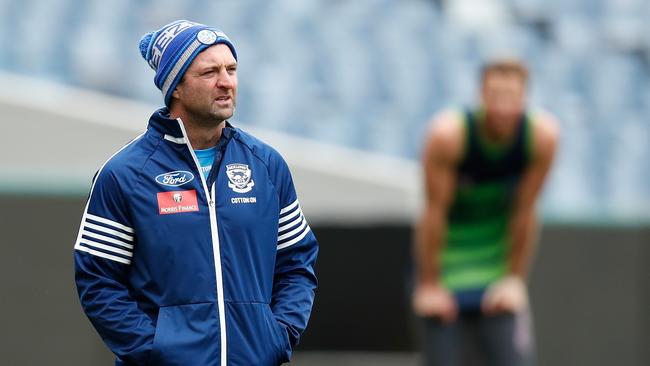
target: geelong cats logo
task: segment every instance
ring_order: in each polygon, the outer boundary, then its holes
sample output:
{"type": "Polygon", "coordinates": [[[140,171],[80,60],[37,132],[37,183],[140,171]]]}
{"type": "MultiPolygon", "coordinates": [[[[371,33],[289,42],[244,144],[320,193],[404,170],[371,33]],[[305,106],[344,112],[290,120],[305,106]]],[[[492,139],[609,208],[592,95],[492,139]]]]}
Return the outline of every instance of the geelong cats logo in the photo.
{"type": "Polygon", "coordinates": [[[254,182],[251,178],[252,173],[247,164],[236,163],[234,164],[228,164],[226,167],[226,171],[229,182],[228,185],[234,192],[239,193],[246,193],[252,190],[253,185],[254,187],[254,182]]]}

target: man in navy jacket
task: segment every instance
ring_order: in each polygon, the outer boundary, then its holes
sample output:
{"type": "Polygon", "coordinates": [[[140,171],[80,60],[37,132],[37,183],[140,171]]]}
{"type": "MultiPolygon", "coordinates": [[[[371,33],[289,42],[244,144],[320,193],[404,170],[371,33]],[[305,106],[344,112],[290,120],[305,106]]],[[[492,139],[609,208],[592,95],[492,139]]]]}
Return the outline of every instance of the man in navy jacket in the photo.
{"type": "Polygon", "coordinates": [[[140,44],[141,53],[156,72],[155,84],[162,91],[166,105],[151,116],[147,130],[113,155],[97,172],[83,216],[74,251],[76,285],[84,311],[106,344],[117,356],[116,365],[277,365],[288,361],[309,319],[317,283],[313,268],[318,252],[318,244],[301,210],[287,164],[275,150],[226,121],[235,111],[237,84],[237,55],[233,44],[224,33],[213,27],[181,20],[144,36],[140,44]]]}

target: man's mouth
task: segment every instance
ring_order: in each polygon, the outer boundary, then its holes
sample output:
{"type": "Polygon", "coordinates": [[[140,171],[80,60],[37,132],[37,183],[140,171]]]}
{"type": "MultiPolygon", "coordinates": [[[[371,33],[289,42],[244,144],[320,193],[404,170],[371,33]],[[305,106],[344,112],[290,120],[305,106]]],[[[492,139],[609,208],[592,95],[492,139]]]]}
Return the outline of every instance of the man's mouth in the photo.
{"type": "Polygon", "coordinates": [[[215,98],[216,101],[221,102],[226,102],[230,100],[231,99],[229,95],[223,95],[225,96],[220,96],[215,98]]]}

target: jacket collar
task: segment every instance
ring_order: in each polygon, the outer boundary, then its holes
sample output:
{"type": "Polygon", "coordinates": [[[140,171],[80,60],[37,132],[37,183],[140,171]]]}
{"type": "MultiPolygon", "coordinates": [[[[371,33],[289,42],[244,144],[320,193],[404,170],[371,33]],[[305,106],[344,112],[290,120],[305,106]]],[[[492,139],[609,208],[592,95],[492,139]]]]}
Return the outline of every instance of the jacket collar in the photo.
{"type": "MultiPolygon", "coordinates": [[[[166,139],[171,140],[175,139],[180,142],[184,139],[183,131],[179,120],[170,118],[170,112],[166,106],[155,111],[149,119],[149,127],[166,139]]],[[[226,120],[226,125],[222,131],[222,135],[221,140],[230,140],[237,130],[226,120]]]]}

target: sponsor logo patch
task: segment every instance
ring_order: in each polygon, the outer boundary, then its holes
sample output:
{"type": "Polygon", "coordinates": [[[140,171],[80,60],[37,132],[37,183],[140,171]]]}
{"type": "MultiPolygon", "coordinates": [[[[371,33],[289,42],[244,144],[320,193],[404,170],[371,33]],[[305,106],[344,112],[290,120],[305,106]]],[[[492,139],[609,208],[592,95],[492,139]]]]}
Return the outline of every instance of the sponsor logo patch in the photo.
{"type": "Polygon", "coordinates": [[[254,187],[254,182],[251,178],[252,173],[247,164],[235,163],[226,165],[226,173],[229,181],[228,185],[234,192],[239,193],[246,193],[252,190],[253,185],[254,187]]]}
{"type": "Polygon", "coordinates": [[[177,187],[190,182],[194,179],[194,175],[188,171],[172,171],[165,173],[161,174],[155,177],[156,182],[162,185],[174,187],[177,187]]]}
{"type": "Polygon", "coordinates": [[[195,190],[186,190],[184,191],[179,191],[161,192],[157,193],[157,197],[159,212],[160,215],[169,214],[174,214],[179,213],[199,211],[196,192],[195,190]]]}
{"type": "Polygon", "coordinates": [[[254,204],[258,201],[256,201],[256,197],[232,197],[231,199],[231,203],[234,204],[254,204]]]}

